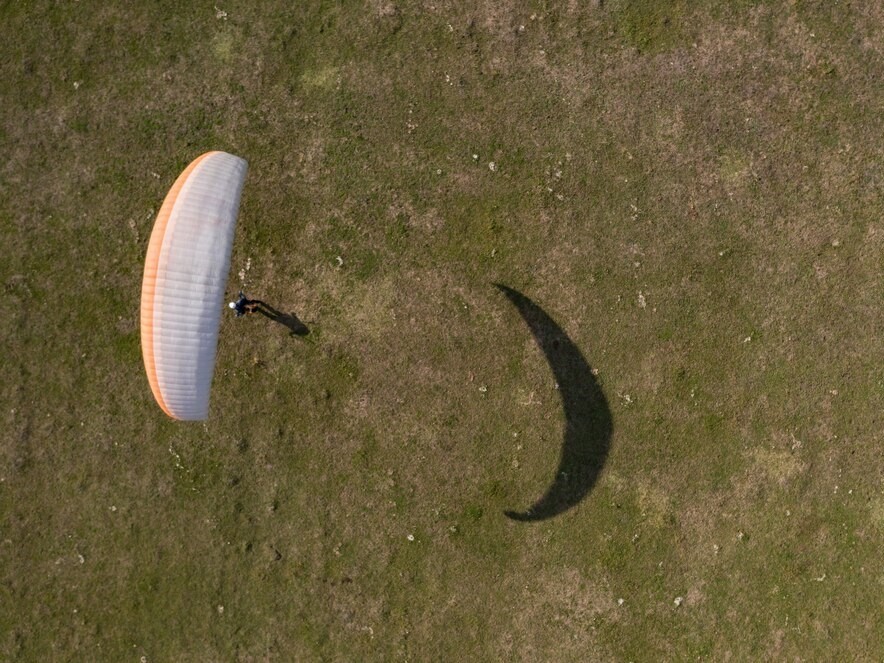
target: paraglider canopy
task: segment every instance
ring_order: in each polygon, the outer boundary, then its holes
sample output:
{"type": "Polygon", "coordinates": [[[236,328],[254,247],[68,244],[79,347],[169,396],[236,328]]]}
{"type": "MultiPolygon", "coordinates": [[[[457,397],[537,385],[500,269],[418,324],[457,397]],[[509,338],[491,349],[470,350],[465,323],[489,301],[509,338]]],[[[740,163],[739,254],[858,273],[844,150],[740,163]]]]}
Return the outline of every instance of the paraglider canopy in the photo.
{"type": "Polygon", "coordinates": [[[181,420],[204,420],[207,416],[224,291],[228,275],[235,227],[247,165],[245,160],[225,152],[213,151],[202,155],[192,162],[177,179],[163,202],[152,231],[145,262],[141,307],[141,338],[144,363],[151,389],[160,407],[171,417],[181,420]]]}

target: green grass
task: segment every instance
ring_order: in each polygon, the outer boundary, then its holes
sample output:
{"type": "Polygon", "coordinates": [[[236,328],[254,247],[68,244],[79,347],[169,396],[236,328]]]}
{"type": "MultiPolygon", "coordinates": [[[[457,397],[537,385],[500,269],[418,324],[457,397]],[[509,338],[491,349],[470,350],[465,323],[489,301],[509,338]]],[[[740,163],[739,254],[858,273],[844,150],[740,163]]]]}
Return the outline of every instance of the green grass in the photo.
{"type": "Polygon", "coordinates": [[[0,4],[0,285],[5,296],[0,335],[7,347],[0,377],[0,659],[13,661],[712,660],[882,660],[881,557],[884,534],[881,459],[884,401],[882,226],[881,11],[863,3],[610,1],[575,5],[296,3],[185,6],[30,2],[0,4]],[[311,334],[295,339],[263,317],[222,321],[210,419],[202,425],[169,422],[151,399],[140,357],[139,302],[144,253],[162,197],[188,162],[210,149],[228,150],[249,160],[228,291],[245,291],[303,319],[311,334]],[[518,523],[502,514],[528,508],[550,486],[559,461],[564,420],[554,377],[525,324],[494,283],[519,289],[553,317],[596,370],[614,421],[610,453],[594,490],[574,508],[545,522],[518,523]]]}

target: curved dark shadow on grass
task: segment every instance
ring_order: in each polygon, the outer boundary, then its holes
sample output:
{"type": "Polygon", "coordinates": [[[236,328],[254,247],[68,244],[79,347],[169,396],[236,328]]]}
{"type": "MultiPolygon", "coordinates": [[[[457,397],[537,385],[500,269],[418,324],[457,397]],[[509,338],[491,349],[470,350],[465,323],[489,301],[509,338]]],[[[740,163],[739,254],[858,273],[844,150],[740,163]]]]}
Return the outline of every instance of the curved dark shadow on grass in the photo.
{"type": "Polygon", "coordinates": [[[297,336],[305,336],[309,334],[309,328],[293,313],[283,313],[264,302],[259,300],[253,300],[256,305],[254,310],[275,322],[284,326],[290,330],[290,335],[297,336]]]}
{"type": "Polygon", "coordinates": [[[564,331],[534,302],[516,290],[500,284],[494,284],[515,306],[525,321],[553,372],[561,398],[565,417],[565,428],[560,462],[552,484],[538,501],[524,512],[505,511],[505,515],[514,520],[527,522],[544,520],[558,515],[577,505],[590,491],[596,482],[608,455],[613,426],[611,413],[606,399],[586,360],[564,331]]]}

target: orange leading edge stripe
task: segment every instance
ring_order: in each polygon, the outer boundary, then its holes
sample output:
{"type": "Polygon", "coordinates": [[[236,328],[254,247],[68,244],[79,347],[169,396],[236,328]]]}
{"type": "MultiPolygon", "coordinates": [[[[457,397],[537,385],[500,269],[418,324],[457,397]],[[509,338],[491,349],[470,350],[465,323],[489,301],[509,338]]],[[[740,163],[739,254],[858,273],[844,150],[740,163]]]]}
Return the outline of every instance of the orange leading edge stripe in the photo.
{"type": "Polygon", "coordinates": [[[177,179],[165,198],[156,219],[147,250],[142,288],[141,313],[141,337],[144,363],[150,386],[158,404],[169,417],[176,418],[167,408],[160,389],[156,371],[153,328],[154,324],[154,299],[159,261],[169,219],[181,189],[199,163],[206,158],[218,152],[213,150],[202,155],[189,164],[177,179]]]}

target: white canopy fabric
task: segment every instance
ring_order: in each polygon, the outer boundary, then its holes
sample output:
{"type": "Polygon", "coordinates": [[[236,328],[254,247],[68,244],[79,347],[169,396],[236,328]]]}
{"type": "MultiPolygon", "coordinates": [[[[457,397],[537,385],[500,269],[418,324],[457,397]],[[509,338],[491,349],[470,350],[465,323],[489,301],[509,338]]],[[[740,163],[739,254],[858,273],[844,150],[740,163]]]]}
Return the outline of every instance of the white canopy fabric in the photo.
{"type": "Polygon", "coordinates": [[[220,321],[241,194],[247,170],[247,162],[239,157],[219,151],[204,154],[192,162],[178,178],[164,200],[152,232],[145,262],[141,308],[141,337],[144,362],[151,389],[159,405],[170,417],[181,420],[203,420],[207,418],[220,321]]]}

